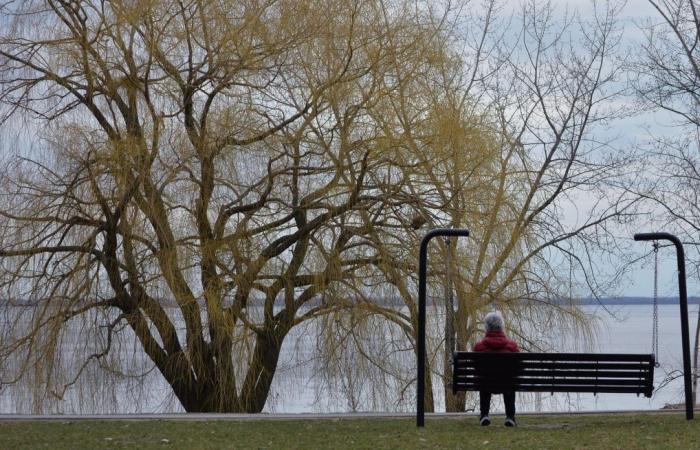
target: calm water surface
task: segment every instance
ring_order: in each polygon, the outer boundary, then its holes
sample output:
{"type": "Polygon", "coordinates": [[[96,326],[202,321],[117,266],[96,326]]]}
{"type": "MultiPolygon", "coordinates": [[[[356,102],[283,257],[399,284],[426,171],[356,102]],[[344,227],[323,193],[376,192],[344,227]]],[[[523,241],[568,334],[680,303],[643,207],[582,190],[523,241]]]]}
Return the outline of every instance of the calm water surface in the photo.
{"type": "MultiPolygon", "coordinates": [[[[414,377],[415,361],[410,352],[404,352],[398,360],[398,372],[403,372],[404,381],[386,378],[380,383],[367,382],[357,366],[363,361],[348,358],[331,374],[335,388],[328,389],[329,375],[320,376],[328,365],[318,359],[317,344],[318,328],[312,324],[294,330],[285,341],[278,368],[265,411],[287,413],[310,412],[385,411],[414,411],[415,384],[401,390],[414,377]],[[339,392],[353,392],[350,397],[339,392]]],[[[81,377],[83,387],[67,391],[63,398],[40,404],[34,401],[35,393],[29,386],[3,386],[0,390],[0,413],[124,413],[147,412],[182,412],[181,407],[160,375],[140,351],[135,351],[133,346],[124,345],[116,357],[140,367],[143,377],[126,378],[113,384],[104,383],[105,374],[98,369],[81,377]]],[[[667,404],[683,402],[683,378],[678,378],[657,391],[651,399],[628,394],[518,394],[519,411],[568,411],[657,409],[667,404]]],[[[607,353],[651,353],[652,319],[652,305],[635,305],[609,308],[614,313],[612,318],[602,307],[586,306],[586,310],[599,316],[602,320],[592,350],[607,353]]],[[[662,366],[655,371],[655,386],[659,386],[667,376],[682,367],[679,310],[678,305],[660,305],[659,311],[660,350],[658,358],[662,366]]],[[[385,353],[383,349],[387,341],[401,342],[401,335],[387,333],[383,342],[373,342],[377,354],[385,353]]],[[[698,305],[690,305],[691,347],[693,343],[698,305]]],[[[571,338],[562,337],[557,347],[563,350],[575,348],[579,343],[567,341],[571,338]]],[[[436,384],[436,411],[443,411],[444,400],[436,384]]],[[[471,398],[468,407],[474,407],[477,399],[471,398]]],[[[501,410],[500,400],[493,406],[496,411],[501,410]]],[[[66,359],[70,358],[71,349],[66,351],[66,359]]]]}
{"type": "MultiPolygon", "coordinates": [[[[544,393],[518,394],[518,409],[522,411],[583,411],[606,410],[638,410],[659,409],[667,404],[684,402],[683,378],[677,378],[655,392],[652,398],[638,397],[632,394],[550,394],[544,393]]],[[[607,313],[602,306],[585,306],[586,311],[595,314],[602,319],[593,347],[595,351],[606,353],[652,353],[652,305],[632,305],[630,306],[605,306],[613,315],[607,313]]],[[[659,386],[669,376],[673,376],[675,371],[682,368],[682,355],[679,308],[677,305],[659,305],[659,355],[657,359],[662,366],[655,370],[655,386],[659,386]]],[[[291,393],[278,399],[273,408],[275,412],[348,411],[348,407],[341,402],[332,402],[327,398],[319,399],[314,389],[314,381],[312,377],[301,388],[297,395],[291,393]]],[[[694,342],[695,323],[698,312],[698,305],[689,305],[691,348],[694,342]]],[[[436,410],[444,410],[444,401],[440,396],[436,410]]],[[[502,411],[499,395],[494,407],[495,411],[502,411]]]]}

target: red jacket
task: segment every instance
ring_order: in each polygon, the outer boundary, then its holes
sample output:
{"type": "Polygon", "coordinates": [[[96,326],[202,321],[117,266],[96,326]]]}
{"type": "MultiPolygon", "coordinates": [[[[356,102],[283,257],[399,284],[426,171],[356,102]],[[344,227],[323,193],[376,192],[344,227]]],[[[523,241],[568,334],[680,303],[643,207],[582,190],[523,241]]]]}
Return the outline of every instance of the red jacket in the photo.
{"type": "Polygon", "coordinates": [[[474,352],[520,352],[519,348],[516,342],[506,337],[505,333],[500,331],[491,331],[486,333],[485,337],[474,346],[474,352]]]}

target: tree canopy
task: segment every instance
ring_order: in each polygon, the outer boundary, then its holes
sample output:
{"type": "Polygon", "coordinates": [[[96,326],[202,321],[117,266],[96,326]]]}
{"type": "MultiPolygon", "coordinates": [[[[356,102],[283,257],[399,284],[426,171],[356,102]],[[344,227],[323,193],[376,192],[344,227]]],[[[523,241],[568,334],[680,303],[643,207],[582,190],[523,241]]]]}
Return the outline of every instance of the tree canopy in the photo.
{"type": "MultiPolygon", "coordinates": [[[[8,306],[0,351],[4,384],[32,375],[43,396],[62,397],[88,370],[125,371],[127,363],[119,359],[120,342],[133,340],[169,385],[185,411],[261,412],[266,403],[284,341],[294,327],[315,319],[344,329],[333,335],[341,340],[361,329],[355,318],[378,318],[394,327],[413,353],[416,330],[415,282],[417,243],[428,226],[470,227],[473,238],[468,244],[449,242],[454,258],[458,348],[465,348],[478,331],[480,312],[495,305],[508,312],[514,333],[529,319],[578,318],[576,309],[561,304],[564,276],[555,258],[566,258],[586,275],[591,271],[590,252],[605,248],[606,224],[625,216],[636,200],[603,188],[625,161],[607,158],[588,130],[611,116],[607,106],[618,72],[607,64],[616,47],[615,8],[602,9],[594,21],[555,21],[551,6],[527,2],[518,13],[508,17],[491,1],[469,13],[466,5],[373,0],[295,1],[42,1],[36,0],[0,5],[0,119],[6,128],[24,121],[30,132],[4,160],[0,185],[0,291],[8,306]],[[571,202],[576,192],[594,199],[582,222],[562,221],[562,202],[571,202]],[[79,327],[82,346],[66,356],[71,327],[79,327]],[[582,43],[574,44],[563,36],[576,36],[582,43]],[[575,249],[585,249],[588,256],[575,256],[575,249]],[[536,305],[552,307],[544,315],[536,305]]],[[[429,367],[437,375],[448,350],[435,335],[429,367]]],[[[402,392],[415,381],[400,363],[382,370],[399,380],[402,392]]],[[[333,337],[326,350],[329,366],[339,342],[333,337]]],[[[432,292],[441,292],[442,277],[432,276],[432,292]]],[[[351,346],[372,363],[359,341],[351,346]]],[[[464,398],[451,401],[450,408],[463,408],[464,398]]],[[[431,274],[445,272],[434,263],[431,274]]]]}

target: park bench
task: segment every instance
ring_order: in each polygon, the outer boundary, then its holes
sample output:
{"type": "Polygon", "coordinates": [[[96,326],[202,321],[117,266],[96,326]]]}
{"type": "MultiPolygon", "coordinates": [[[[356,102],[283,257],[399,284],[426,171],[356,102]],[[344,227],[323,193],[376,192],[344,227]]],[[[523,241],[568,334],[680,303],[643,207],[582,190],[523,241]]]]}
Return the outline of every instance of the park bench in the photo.
{"type": "Polygon", "coordinates": [[[499,353],[455,352],[453,356],[453,392],[462,391],[483,391],[498,393],[511,391],[532,392],[552,392],[625,393],[643,394],[647,397],[652,397],[655,359],[653,354],[599,354],[577,353],[499,353]]]}

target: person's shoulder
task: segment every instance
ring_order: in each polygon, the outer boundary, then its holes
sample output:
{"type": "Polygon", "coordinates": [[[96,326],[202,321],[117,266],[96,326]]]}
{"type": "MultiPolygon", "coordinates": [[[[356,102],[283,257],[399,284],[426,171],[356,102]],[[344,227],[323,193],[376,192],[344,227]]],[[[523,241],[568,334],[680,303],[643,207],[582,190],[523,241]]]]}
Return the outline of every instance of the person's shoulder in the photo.
{"type": "Polygon", "coordinates": [[[517,342],[511,339],[508,339],[508,346],[510,351],[513,352],[520,352],[519,346],[518,346],[517,342]]]}
{"type": "Polygon", "coordinates": [[[508,337],[506,337],[506,346],[507,351],[512,352],[520,352],[519,346],[518,345],[516,341],[508,337]]]}

